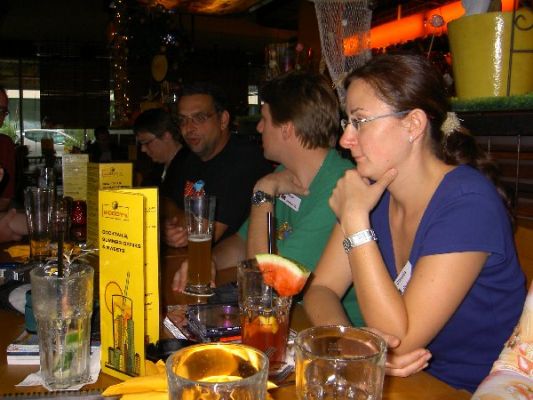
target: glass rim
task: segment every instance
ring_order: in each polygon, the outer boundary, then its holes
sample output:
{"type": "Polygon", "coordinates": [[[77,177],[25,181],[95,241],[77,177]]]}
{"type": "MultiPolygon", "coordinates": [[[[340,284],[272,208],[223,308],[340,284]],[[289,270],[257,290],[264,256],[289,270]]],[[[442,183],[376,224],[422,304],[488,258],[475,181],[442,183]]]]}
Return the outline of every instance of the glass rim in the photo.
{"type": "MultiPolygon", "coordinates": [[[[384,338],[369,330],[361,327],[348,326],[344,325],[321,325],[307,328],[299,332],[298,333],[294,341],[295,346],[307,356],[311,358],[318,358],[328,360],[332,360],[341,358],[341,360],[350,361],[356,361],[370,359],[377,357],[381,354],[386,357],[387,345],[384,338]],[[352,331],[366,334],[371,338],[377,341],[379,346],[371,355],[350,355],[342,354],[338,356],[317,355],[308,350],[302,345],[302,341],[306,338],[313,336],[317,331],[330,329],[332,333],[336,332],[343,333],[346,331],[352,331]]],[[[323,337],[332,337],[331,335],[325,336],[323,337]]],[[[344,336],[340,335],[337,337],[341,338],[344,336]]]]}
{"type": "Polygon", "coordinates": [[[171,354],[167,359],[165,363],[167,376],[172,373],[172,378],[177,378],[187,383],[209,387],[213,387],[222,384],[230,386],[240,386],[243,382],[246,383],[262,373],[266,374],[266,378],[268,381],[269,360],[265,353],[251,346],[240,343],[200,343],[188,346],[187,346],[180,349],[171,354]],[[174,360],[179,354],[188,351],[193,348],[202,347],[208,347],[213,349],[219,347],[231,347],[229,346],[242,347],[257,354],[262,361],[263,369],[256,370],[258,371],[250,376],[233,381],[221,382],[202,382],[184,377],[175,373],[173,368],[174,360]]]}

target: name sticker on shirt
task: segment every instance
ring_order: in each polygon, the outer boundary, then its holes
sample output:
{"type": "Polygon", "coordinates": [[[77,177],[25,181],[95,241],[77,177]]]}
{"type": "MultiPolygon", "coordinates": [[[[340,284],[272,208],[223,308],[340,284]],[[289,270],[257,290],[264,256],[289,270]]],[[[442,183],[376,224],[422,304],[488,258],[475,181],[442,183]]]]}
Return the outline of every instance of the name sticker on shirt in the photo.
{"type": "Polygon", "coordinates": [[[407,262],[403,268],[398,275],[394,283],[399,291],[403,294],[411,278],[412,274],[412,266],[409,260],[407,262]]]}
{"type": "Polygon", "coordinates": [[[299,211],[300,204],[301,202],[301,198],[293,194],[281,194],[280,196],[279,194],[279,199],[288,206],[295,211],[299,211]]]}

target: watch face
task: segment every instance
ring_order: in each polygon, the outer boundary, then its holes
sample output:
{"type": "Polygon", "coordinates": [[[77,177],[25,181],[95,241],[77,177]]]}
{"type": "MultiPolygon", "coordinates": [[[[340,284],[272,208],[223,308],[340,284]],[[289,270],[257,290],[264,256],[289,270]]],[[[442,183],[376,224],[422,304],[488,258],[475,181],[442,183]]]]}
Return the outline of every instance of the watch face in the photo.
{"type": "Polygon", "coordinates": [[[255,204],[259,204],[263,202],[264,200],[264,193],[260,191],[253,193],[252,198],[252,203],[255,204]]]}
{"type": "Polygon", "coordinates": [[[351,240],[350,242],[349,238],[345,238],[343,241],[343,245],[345,252],[349,252],[349,251],[351,248],[351,240]]]}
{"type": "Polygon", "coordinates": [[[273,197],[269,195],[262,191],[258,191],[253,193],[252,198],[252,204],[257,205],[261,204],[268,201],[269,202],[273,203],[273,197]]]}

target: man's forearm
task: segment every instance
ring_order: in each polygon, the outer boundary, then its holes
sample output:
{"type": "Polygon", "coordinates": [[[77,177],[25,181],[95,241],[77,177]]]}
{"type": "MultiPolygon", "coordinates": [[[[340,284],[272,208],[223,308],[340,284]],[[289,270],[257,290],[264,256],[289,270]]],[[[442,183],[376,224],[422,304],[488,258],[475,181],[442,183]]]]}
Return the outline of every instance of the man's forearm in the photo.
{"type": "MultiPolygon", "coordinates": [[[[273,204],[267,202],[259,205],[252,205],[250,216],[246,249],[246,254],[248,258],[255,257],[256,254],[264,253],[268,253],[268,225],[267,216],[268,212],[274,213],[274,208],[273,204]]],[[[273,246],[275,243],[275,238],[273,238],[273,246]]]]}

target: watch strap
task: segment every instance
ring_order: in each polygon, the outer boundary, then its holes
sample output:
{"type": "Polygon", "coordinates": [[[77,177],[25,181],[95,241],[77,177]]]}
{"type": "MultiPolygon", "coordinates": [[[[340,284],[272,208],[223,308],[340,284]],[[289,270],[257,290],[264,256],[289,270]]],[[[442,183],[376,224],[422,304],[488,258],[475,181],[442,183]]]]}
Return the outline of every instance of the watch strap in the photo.
{"type": "Polygon", "coordinates": [[[353,248],[358,247],[369,242],[373,241],[377,241],[377,237],[375,233],[372,229],[366,229],[361,231],[360,231],[346,237],[343,241],[343,246],[346,253],[349,253],[353,248]]]}

